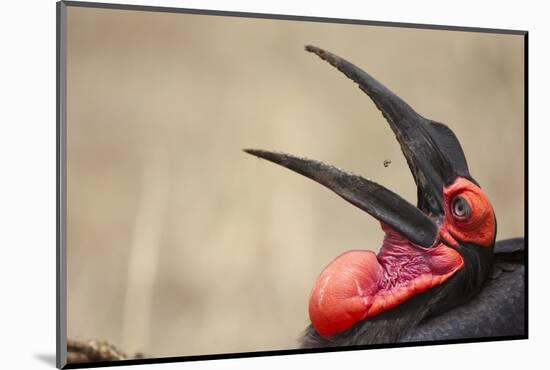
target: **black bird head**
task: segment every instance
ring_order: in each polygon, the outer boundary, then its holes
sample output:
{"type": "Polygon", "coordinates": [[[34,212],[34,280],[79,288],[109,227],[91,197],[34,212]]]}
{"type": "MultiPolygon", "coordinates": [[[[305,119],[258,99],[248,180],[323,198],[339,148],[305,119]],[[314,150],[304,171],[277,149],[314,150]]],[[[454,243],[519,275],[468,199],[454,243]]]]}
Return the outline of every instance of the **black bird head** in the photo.
{"type": "Polygon", "coordinates": [[[491,260],[496,231],[496,221],[492,207],[487,197],[470,174],[464,153],[455,134],[445,125],[422,117],[400,98],[370,75],[346,60],[317,47],[307,46],[306,50],[315,54],[335,67],[358,85],[372,100],[388,122],[398,141],[417,185],[418,202],[416,207],[386,188],[362,177],[320,162],[282,153],[251,149],[246,152],[283,166],[318,182],[380,221],[386,234],[383,245],[378,255],[368,251],[353,251],[345,253],[328,265],[317,280],[310,297],[309,313],[313,326],[322,336],[329,336],[350,328],[356,323],[392,309],[416,295],[435,287],[455,281],[453,300],[465,299],[481,285],[491,260]]]}

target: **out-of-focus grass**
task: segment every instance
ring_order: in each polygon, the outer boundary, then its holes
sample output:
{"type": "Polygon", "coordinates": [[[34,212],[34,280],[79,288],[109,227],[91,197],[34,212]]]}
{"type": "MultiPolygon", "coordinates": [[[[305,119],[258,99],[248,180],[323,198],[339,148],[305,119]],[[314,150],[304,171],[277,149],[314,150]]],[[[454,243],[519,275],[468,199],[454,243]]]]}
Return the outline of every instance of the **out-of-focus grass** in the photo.
{"type": "Polygon", "coordinates": [[[472,173],[489,195],[497,213],[499,238],[523,235],[523,140],[523,43],[519,36],[375,27],[159,13],[68,8],[68,333],[71,338],[108,340],[129,352],[143,351],[152,357],[292,348],[307,322],[307,300],[314,278],[330,260],[347,249],[377,249],[383,236],[376,221],[320,186],[287,170],[244,154],[242,148],[276,149],[317,159],[363,174],[415,202],[415,185],[393,135],[375,106],[354,84],[324,62],[302,50],[305,44],[315,44],[342,56],[369,71],[427,117],[447,123],[461,139],[472,173]]]}

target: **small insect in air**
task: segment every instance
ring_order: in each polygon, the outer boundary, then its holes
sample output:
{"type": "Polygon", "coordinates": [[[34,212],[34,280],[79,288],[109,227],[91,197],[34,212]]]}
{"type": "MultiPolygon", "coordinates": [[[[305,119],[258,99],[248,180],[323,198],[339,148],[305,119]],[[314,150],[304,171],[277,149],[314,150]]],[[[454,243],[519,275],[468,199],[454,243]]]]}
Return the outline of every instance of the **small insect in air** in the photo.
{"type": "Polygon", "coordinates": [[[384,168],[385,166],[386,168],[389,167],[390,164],[392,163],[391,160],[387,159],[383,161],[384,168]]]}

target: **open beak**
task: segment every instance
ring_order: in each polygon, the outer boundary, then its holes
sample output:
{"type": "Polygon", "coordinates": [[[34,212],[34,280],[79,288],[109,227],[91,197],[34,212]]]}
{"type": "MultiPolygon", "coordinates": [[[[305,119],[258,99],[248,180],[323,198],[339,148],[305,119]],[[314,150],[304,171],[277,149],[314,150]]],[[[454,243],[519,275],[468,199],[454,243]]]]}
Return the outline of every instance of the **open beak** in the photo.
{"type": "Polygon", "coordinates": [[[398,195],[378,184],[364,178],[318,161],[301,158],[287,154],[245,148],[245,152],[278,164],[310,178],[332,190],[346,200],[397,231],[414,243],[424,247],[429,247],[434,245],[438,236],[438,223],[444,215],[443,192],[444,185],[452,183],[459,175],[475,182],[469,174],[467,163],[458,140],[454,134],[447,126],[427,119],[419,115],[404,101],[367,73],[349,62],[335,55],[316,47],[306,45],[306,50],[315,54],[335,67],[359,85],[359,88],[369,96],[387,120],[399,143],[415,180],[418,192],[418,208],[409,203],[398,195]]]}

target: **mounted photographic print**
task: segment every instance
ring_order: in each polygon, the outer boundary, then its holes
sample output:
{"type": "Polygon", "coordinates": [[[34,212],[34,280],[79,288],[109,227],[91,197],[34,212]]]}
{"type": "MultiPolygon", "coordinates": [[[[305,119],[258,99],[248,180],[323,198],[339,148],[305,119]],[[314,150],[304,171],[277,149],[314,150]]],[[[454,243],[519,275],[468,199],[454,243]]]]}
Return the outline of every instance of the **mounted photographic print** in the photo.
{"type": "Polygon", "coordinates": [[[527,110],[526,79],[527,32],[271,15],[70,2],[58,2],[58,366],[67,368],[287,354],[527,338],[526,233],[527,110]]]}

